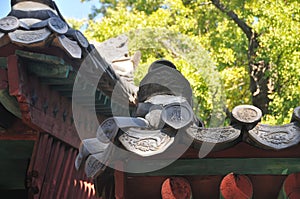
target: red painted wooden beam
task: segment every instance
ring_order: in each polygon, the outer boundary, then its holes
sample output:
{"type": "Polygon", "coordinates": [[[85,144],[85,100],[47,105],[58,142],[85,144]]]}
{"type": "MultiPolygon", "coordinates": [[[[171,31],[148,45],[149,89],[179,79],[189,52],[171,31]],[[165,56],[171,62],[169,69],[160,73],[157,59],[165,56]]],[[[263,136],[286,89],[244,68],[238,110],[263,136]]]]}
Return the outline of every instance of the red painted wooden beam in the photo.
{"type": "Polygon", "coordinates": [[[0,131],[0,140],[37,140],[37,136],[38,132],[24,124],[20,119],[16,119],[13,123],[11,127],[7,129],[0,131]]]}
{"type": "Polygon", "coordinates": [[[52,90],[46,85],[41,84],[39,80],[36,76],[28,74],[26,70],[26,66],[22,62],[15,54],[8,57],[8,75],[9,91],[11,95],[16,97],[20,107],[24,123],[37,130],[46,132],[76,148],[78,148],[80,143],[80,139],[77,132],[81,132],[81,138],[97,137],[95,136],[99,123],[105,118],[101,116],[98,116],[99,122],[92,119],[95,115],[91,112],[79,107],[80,113],[76,118],[80,121],[77,129],[75,128],[73,115],[72,112],[72,101],[62,96],[56,91],[52,90]]]}

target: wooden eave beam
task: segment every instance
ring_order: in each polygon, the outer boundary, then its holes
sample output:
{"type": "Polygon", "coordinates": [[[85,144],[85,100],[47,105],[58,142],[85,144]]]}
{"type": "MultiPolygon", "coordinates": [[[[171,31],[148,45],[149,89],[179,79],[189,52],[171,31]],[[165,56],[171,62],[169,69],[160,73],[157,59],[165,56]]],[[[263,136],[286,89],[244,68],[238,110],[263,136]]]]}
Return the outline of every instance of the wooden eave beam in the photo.
{"type": "Polygon", "coordinates": [[[30,75],[26,70],[26,66],[22,64],[17,55],[12,55],[8,57],[8,65],[7,69],[9,89],[9,94],[17,98],[20,108],[23,122],[34,129],[47,132],[59,139],[69,144],[74,147],[79,147],[80,139],[76,131],[85,132],[84,138],[95,136],[97,125],[91,118],[94,117],[93,113],[87,111],[82,108],[78,129],[75,128],[73,115],[72,112],[72,101],[60,95],[59,92],[52,90],[46,84],[41,84],[39,78],[34,75],[30,75]]]}
{"type": "Polygon", "coordinates": [[[0,131],[0,140],[31,140],[35,141],[37,138],[37,136],[38,132],[24,124],[20,119],[16,119],[12,125],[10,126],[12,127],[0,131]]]}
{"type": "MultiPolygon", "coordinates": [[[[212,158],[207,158],[203,159],[180,159],[176,161],[170,165],[162,169],[153,172],[145,173],[131,173],[127,176],[183,176],[206,175],[225,175],[229,173],[233,172],[237,174],[258,175],[285,175],[300,172],[300,158],[212,158]]],[[[139,161],[130,160],[125,167],[129,167],[132,169],[140,166],[139,161]]],[[[144,160],[143,163],[149,163],[149,165],[156,165],[162,164],[162,160],[144,160]]]]}

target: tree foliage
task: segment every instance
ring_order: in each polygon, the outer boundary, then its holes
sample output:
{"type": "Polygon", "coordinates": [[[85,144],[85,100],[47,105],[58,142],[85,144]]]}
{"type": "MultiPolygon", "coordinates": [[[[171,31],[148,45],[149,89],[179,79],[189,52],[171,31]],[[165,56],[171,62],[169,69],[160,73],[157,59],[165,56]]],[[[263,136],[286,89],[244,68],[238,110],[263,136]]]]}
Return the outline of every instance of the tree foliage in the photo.
{"type": "Polygon", "coordinates": [[[300,44],[298,35],[300,27],[300,2],[280,0],[274,1],[257,0],[227,1],[221,2],[217,0],[212,1],[186,0],[157,0],[153,1],[139,0],[99,0],[101,6],[94,9],[93,17],[100,12],[105,16],[99,21],[90,20],[89,25],[85,32],[86,37],[91,40],[103,41],[120,34],[127,33],[133,35],[130,46],[131,51],[142,50],[142,61],[136,73],[136,84],[144,76],[150,63],[159,58],[165,58],[174,62],[190,82],[194,91],[195,101],[195,112],[204,120],[208,122],[214,109],[220,110],[223,106],[216,106],[220,100],[225,101],[226,107],[230,112],[235,105],[251,103],[254,95],[250,90],[251,76],[257,69],[249,67],[249,60],[255,63],[265,63],[266,68],[262,68],[261,78],[269,80],[264,82],[269,88],[267,95],[269,100],[267,113],[264,117],[264,121],[272,124],[276,124],[289,122],[294,107],[299,106],[300,92],[300,44]],[[228,12],[233,13],[255,33],[257,45],[250,57],[249,52],[250,38],[234,19],[228,16],[228,12]],[[218,2],[224,6],[225,12],[217,8],[218,2]],[[217,85],[223,83],[223,89],[217,85]]]}

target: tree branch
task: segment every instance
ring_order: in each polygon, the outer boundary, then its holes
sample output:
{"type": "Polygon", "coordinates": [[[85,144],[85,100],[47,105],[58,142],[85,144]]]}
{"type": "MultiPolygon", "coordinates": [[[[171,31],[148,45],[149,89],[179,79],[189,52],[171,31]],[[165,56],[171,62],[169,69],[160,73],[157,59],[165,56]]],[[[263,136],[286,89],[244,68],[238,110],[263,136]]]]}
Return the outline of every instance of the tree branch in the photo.
{"type": "Polygon", "coordinates": [[[229,9],[223,4],[218,0],[211,0],[212,4],[218,9],[225,14],[239,26],[248,38],[248,61],[250,80],[250,90],[252,94],[252,103],[256,106],[262,110],[263,114],[267,113],[270,100],[268,95],[271,91],[269,86],[269,77],[265,76],[266,72],[270,70],[270,65],[262,60],[258,61],[255,59],[257,55],[256,52],[259,45],[258,39],[258,35],[246,22],[239,18],[237,14],[233,11],[229,9]]]}
{"type": "Polygon", "coordinates": [[[232,19],[242,30],[246,35],[249,41],[253,39],[253,32],[251,27],[247,25],[244,21],[240,19],[236,13],[231,10],[229,10],[218,0],[211,0],[212,4],[216,6],[220,11],[224,13],[232,19]]]}

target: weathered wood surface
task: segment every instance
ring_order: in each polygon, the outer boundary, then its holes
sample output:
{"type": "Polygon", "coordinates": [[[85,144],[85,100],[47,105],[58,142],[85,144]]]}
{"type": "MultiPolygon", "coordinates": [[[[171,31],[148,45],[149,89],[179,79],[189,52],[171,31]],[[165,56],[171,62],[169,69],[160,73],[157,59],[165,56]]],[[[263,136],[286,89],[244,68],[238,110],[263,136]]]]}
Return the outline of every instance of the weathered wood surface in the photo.
{"type": "Polygon", "coordinates": [[[78,86],[73,90],[73,85],[77,74],[70,65],[66,63],[60,58],[43,54],[35,53],[30,53],[22,51],[16,51],[16,54],[22,58],[21,61],[24,66],[28,69],[29,75],[33,74],[38,76],[40,81],[44,84],[51,85],[51,89],[58,91],[62,95],[66,97],[71,98],[75,96],[78,103],[88,110],[92,108],[88,108],[93,105],[94,101],[93,94],[95,97],[96,112],[103,114],[111,114],[110,109],[110,100],[101,91],[97,90],[94,95],[95,89],[93,86],[89,85],[87,81],[80,81],[78,86]],[[37,56],[38,62],[34,61],[37,56]],[[77,94],[72,95],[75,90],[77,94]],[[43,64],[36,64],[37,62],[43,64]],[[79,91],[76,89],[82,89],[79,91]],[[45,65],[49,65],[45,67],[45,65]],[[79,96],[77,95],[82,94],[79,96]],[[86,95],[89,94],[89,96],[86,95]]]}
{"type": "MultiPolygon", "coordinates": [[[[57,91],[50,90],[47,86],[39,83],[39,78],[32,76],[29,77],[25,70],[25,67],[19,67],[17,56],[10,56],[8,59],[8,78],[10,95],[14,96],[17,98],[21,111],[23,120],[29,125],[34,128],[38,128],[50,133],[54,136],[59,138],[64,141],[77,148],[79,146],[80,140],[73,122],[71,101],[66,98],[61,96],[57,91]]],[[[79,127],[78,127],[81,132],[93,132],[95,136],[98,125],[93,123],[89,118],[93,116],[88,112],[82,109],[81,116],[78,116],[81,122],[79,127]],[[94,131],[89,129],[88,131],[83,129],[95,127],[94,131]],[[90,125],[85,125],[87,121],[90,125]]]]}
{"type": "Polygon", "coordinates": [[[8,115],[3,111],[1,109],[1,118],[0,116],[1,121],[3,120],[8,121],[10,122],[6,129],[1,129],[0,132],[0,140],[36,140],[37,138],[37,131],[30,128],[21,121],[21,119],[14,117],[13,118],[10,112],[10,115],[8,115]],[[12,117],[12,120],[10,120],[10,117],[12,117]]]}
{"type": "Polygon", "coordinates": [[[41,133],[36,145],[36,150],[32,157],[27,175],[27,186],[30,198],[35,198],[44,199],[53,198],[57,199],[62,198],[85,199],[96,198],[94,186],[90,179],[86,177],[83,170],[77,171],[74,167],[74,162],[77,150],[45,133],[41,133]]]}

